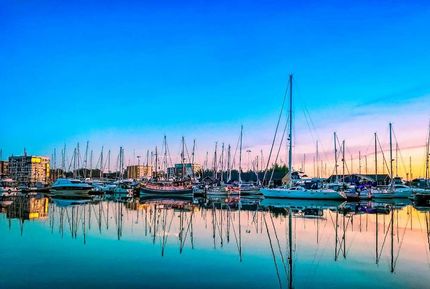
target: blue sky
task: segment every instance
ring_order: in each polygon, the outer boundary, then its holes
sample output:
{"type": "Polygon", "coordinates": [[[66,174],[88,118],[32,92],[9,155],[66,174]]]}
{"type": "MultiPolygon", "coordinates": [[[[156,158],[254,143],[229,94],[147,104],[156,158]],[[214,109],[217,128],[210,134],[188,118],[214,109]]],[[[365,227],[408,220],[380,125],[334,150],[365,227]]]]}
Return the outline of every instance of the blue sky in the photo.
{"type": "MultiPolygon", "coordinates": [[[[0,1],[0,101],[4,123],[1,127],[0,147],[6,155],[21,153],[24,147],[33,154],[51,154],[53,148],[89,140],[95,149],[103,145],[115,149],[121,144],[129,150],[143,150],[161,144],[163,133],[168,135],[172,147],[179,146],[180,135],[185,135],[189,140],[196,138],[201,152],[212,148],[215,141],[235,142],[242,122],[245,127],[246,145],[255,149],[269,145],[289,73],[294,73],[296,105],[295,129],[304,151],[313,146],[302,111],[306,109],[310,112],[321,142],[327,141],[328,151],[333,130],[349,137],[351,145],[366,143],[374,130],[384,130],[390,120],[403,129],[412,125],[417,136],[414,141],[424,140],[430,109],[430,52],[430,4],[426,1],[387,1],[351,3],[343,1],[309,1],[302,3],[295,1],[157,1],[109,1],[0,1]],[[365,142],[354,136],[362,133],[366,135],[365,142]],[[415,110],[411,119],[411,107],[415,110]]],[[[404,139],[411,141],[406,133],[404,139]]]]}

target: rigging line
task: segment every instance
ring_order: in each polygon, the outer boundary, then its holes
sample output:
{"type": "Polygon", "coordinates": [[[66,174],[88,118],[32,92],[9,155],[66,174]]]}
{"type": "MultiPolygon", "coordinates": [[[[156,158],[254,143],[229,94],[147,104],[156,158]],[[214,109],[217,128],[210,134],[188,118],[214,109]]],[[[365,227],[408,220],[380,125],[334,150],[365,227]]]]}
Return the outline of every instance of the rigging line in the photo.
{"type": "MultiPolygon", "coordinates": [[[[169,225],[167,233],[169,233],[171,228],[172,223],[175,216],[174,212],[173,211],[172,215],[169,225]]],[[[166,236],[166,240],[165,244],[167,244],[167,241],[168,235],[166,236]]]]}
{"type": "Polygon", "coordinates": [[[327,162],[328,160],[329,151],[327,150],[326,149],[319,135],[308,108],[306,106],[302,106],[306,122],[310,132],[312,138],[314,142],[318,141],[320,148],[321,146],[320,156],[324,156],[319,158],[321,159],[320,160],[327,162]]]}
{"type": "Polygon", "coordinates": [[[379,261],[381,258],[382,254],[385,243],[387,237],[389,232],[390,232],[389,227],[390,227],[393,220],[390,220],[390,222],[388,224],[387,230],[386,230],[382,245],[381,244],[380,253],[378,257],[379,261]]]}
{"type": "Polygon", "coordinates": [[[373,135],[370,139],[370,141],[364,152],[364,156],[370,156],[374,153],[372,152],[373,153],[369,153],[369,149],[372,149],[373,151],[374,143],[373,135]]]}
{"type": "MultiPolygon", "coordinates": [[[[221,245],[220,243],[221,247],[222,247],[224,243],[223,240],[222,231],[220,227],[220,225],[218,221],[216,209],[215,208],[213,203],[213,205],[215,216],[215,224],[218,230],[218,232],[220,239],[221,245]]],[[[221,213],[222,215],[222,211],[221,209],[221,213]]]]}
{"type": "MultiPolygon", "coordinates": [[[[334,230],[336,231],[338,226],[333,219],[331,212],[329,210],[329,213],[332,223],[334,230]]],[[[335,237],[336,240],[335,240],[338,245],[339,243],[340,249],[342,248],[341,244],[342,244],[339,238],[339,235],[337,238],[335,237]]],[[[337,214],[339,213],[337,212],[336,212],[337,214]]]]}
{"type": "Polygon", "coordinates": [[[184,140],[184,145],[186,154],[188,159],[188,162],[191,163],[191,159],[189,154],[187,146],[185,141],[184,140]]]}
{"type": "Polygon", "coordinates": [[[314,135],[311,127],[310,124],[308,117],[306,113],[306,110],[303,111],[303,112],[307,126],[310,132],[311,137],[314,142],[315,142],[315,137],[314,135]]]}
{"type": "MultiPolygon", "coordinates": [[[[327,246],[329,239],[329,234],[328,234],[326,235],[325,236],[325,245],[324,242],[322,242],[320,243],[324,245],[322,246],[317,246],[316,253],[315,251],[314,257],[312,261],[312,264],[314,264],[313,268],[311,269],[312,271],[310,275],[313,277],[314,277],[317,270],[320,264],[321,260],[321,259],[327,248],[327,246]],[[321,250],[319,249],[322,248],[321,250]]],[[[324,222],[324,226],[323,229],[325,229],[327,222],[324,222]]],[[[310,281],[310,278],[305,279],[307,280],[310,281]]],[[[304,286],[305,288],[311,286],[304,286]]],[[[326,221],[328,220],[326,219],[325,219],[326,221]]]]}
{"type": "Polygon", "coordinates": [[[167,142],[167,138],[166,141],[166,148],[168,156],[170,162],[170,166],[173,167],[173,164],[171,156],[169,147],[167,142]]]}
{"type": "Polygon", "coordinates": [[[240,137],[239,135],[237,142],[235,150],[233,155],[232,164],[232,168],[233,170],[235,166],[236,156],[237,152],[239,148],[240,138],[240,137]]]}
{"type": "Polygon", "coordinates": [[[185,236],[181,246],[181,252],[182,250],[182,249],[185,245],[189,230],[191,226],[192,221],[193,219],[194,211],[192,211],[190,218],[190,220],[188,224],[187,229],[185,233],[185,236]]]}
{"type": "Polygon", "coordinates": [[[403,168],[404,172],[407,172],[408,171],[406,167],[404,159],[402,154],[401,151],[396,135],[393,129],[393,134],[396,144],[397,149],[399,153],[400,158],[403,168]]]}
{"type": "Polygon", "coordinates": [[[277,243],[279,252],[280,254],[282,263],[284,268],[285,274],[287,274],[287,270],[284,257],[282,251],[282,249],[280,243],[275,226],[273,219],[272,214],[269,213],[269,214],[271,221],[273,229],[277,243]]]}
{"type": "MultiPolygon", "coordinates": [[[[265,223],[266,230],[269,241],[271,251],[274,263],[276,270],[277,277],[279,285],[280,288],[282,289],[282,283],[280,278],[279,269],[277,263],[276,258],[273,247],[272,242],[269,231],[265,215],[267,214],[263,214],[263,218],[265,223]]],[[[270,215],[270,211],[269,209],[269,213],[270,215]]]]}
{"type": "Polygon", "coordinates": [[[404,228],[400,243],[398,249],[395,260],[394,261],[394,268],[396,267],[397,261],[399,257],[401,248],[403,244],[404,239],[407,227],[407,223],[408,224],[411,217],[411,215],[410,213],[406,222],[406,224],[404,228]]]}
{"type": "MultiPolygon", "coordinates": [[[[308,119],[307,118],[308,127],[310,130],[311,135],[314,141],[317,140],[320,142],[320,138],[317,130],[310,113],[308,107],[306,100],[306,98],[301,98],[302,101],[300,103],[302,108],[306,118],[306,114],[308,119]],[[315,132],[316,138],[314,135],[315,132]]],[[[297,94],[300,98],[301,91],[300,90],[300,84],[296,83],[295,85],[296,89],[296,96],[297,94]]],[[[323,146],[322,145],[322,149],[325,150],[323,146]]]]}
{"type": "Polygon", "coordinates": [[[270,160],[271,158],[274,145],[275,145],[276,137],[277,136],[280,123],[285,105],[286,100],[289,89],[290,79],[287,83],[287,87],[286,87],[283,99],[281,108],[278,119],[276,127],[274,136],[273,138],[271,147],[267,161],[266,167],[265,170],[263,177],[263,183],[264,183],[269,165],[270,164],[270,160]]]}
{"type": "MultiPolygon", "coordinates": [[[[391,175],[390,169],[388,165],[388,161],[387,163],[386,158],[384,152],[384,151],[381,144],[378,135],[377,137],[377,141],[379,145],[380,150],[383,158],[383,164],[385,164],[387,170],[391,175]]],[[[391,159],[390,161],[392,161],[391,159]]]]}
{"type": "MultiPolygon", "coordinates": [[[[234,235],[236,243],[237,248],[240,253],[240,249],[238,240],[235,228],[232,217],[231,217],[229,221],[227,222],[230,223],[232,226],[234,235]]],[[[230,213],[231,215],[231,210],[229,205],[227,205],[228,210],[230,213]]]]}
{"type": "MultiPolygon", "coordinates": [[[[284,128],[282,135],[277,153],[275,160],[275,164],[277,163],[278,159],[282,146],[286,130],[288,126],[288,119],[287,121],[284,128]]],[[[269,181],[269,185],[271,181],[272,181],[275,169],[275,167],[273,166],[270,178],[269,181]]],[[[291,169],[293,168],[288,168],[291,169]]],[[[263,179],[264,181],[264,178],[263,179]]]]}

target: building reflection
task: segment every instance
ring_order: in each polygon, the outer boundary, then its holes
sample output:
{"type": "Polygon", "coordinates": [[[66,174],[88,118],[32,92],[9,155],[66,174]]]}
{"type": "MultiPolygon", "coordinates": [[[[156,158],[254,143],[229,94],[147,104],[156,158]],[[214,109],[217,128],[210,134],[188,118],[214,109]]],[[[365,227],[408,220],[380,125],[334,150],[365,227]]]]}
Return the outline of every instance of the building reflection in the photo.
{"type": "Polygon", "coordinates": [[[48,217],[49,203],[49,199],[46,197],[14,197],[8,199],[2,200],[2,210],[6,215],[7,219],[18,219],[23,221],[26,220],[45,219],[48,217]]]}

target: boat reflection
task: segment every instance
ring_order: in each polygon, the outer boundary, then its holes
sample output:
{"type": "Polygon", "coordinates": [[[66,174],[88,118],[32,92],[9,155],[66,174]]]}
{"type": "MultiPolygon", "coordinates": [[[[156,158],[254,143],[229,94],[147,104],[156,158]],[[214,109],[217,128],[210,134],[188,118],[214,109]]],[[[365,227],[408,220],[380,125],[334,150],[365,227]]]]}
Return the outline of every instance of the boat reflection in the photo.
{"type": "Polygon", "coordinates": [[[356,202],[352,203],[332,200],[302,200],[243,198],[159,198],[153,197],[120,199],[64,199],[41,197],[19,197],[2,201],[2,212],[7,219],[36,220],[47,223],[51,233],[82,240],[84,244],[101,235],[115,238],[119,240],[137,238],[142,242],[150,243],[159,248],[161,257],[176,249],[181,254],[186,250],[209,247],[234,253],[240,262],[256,253],[257,248],[271,258],[279,287],[293,287],[296,274],[303,275],[294,269],[301,266],[300,259],[295,260],[297,254],[318,254],[322,251],[330,252],[332,262],[343,260],[369,257],[376,266],[385,264],[390,272],[395,272],[399,261],[403,259],[402,252],[409,234],[414,238],[423,234],[417,225],[425,224],[425,251],[417,254],[428,254],[430,249],[430,207],[413,207],[411,202],[403,200],[389,200],[382,202],[356,202]]]}

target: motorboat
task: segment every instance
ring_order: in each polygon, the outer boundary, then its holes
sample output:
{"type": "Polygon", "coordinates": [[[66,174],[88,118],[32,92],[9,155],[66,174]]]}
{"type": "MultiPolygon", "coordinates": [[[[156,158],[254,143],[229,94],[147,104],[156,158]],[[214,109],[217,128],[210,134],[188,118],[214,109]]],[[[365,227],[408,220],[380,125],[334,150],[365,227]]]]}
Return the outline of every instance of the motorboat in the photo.
{"type": "Polygon", "coordinates": [[[122,181],[124,182],[119,182],[113,190],[113,194],[116,195],[125,195],[132,196],[133,194],[133,190],[132,185],[134,185],[130,182],[122,181]]]}
{"type": "Polygon", "coordinates": [[[77,179],[73,179],[59,178],[52,185],[50,191],[54,196],[66,196],[73,197],[88,196],[90,191],[94,188],[90,184],[83,182],[77,179]]]}
{"type": "Polygon", "coordinates": [[[0,182],[0,196],[4,197],[17,196],[20,190],[18,189],[17,182],[9,178],[5,179],[1,179],[0,182]]]}

